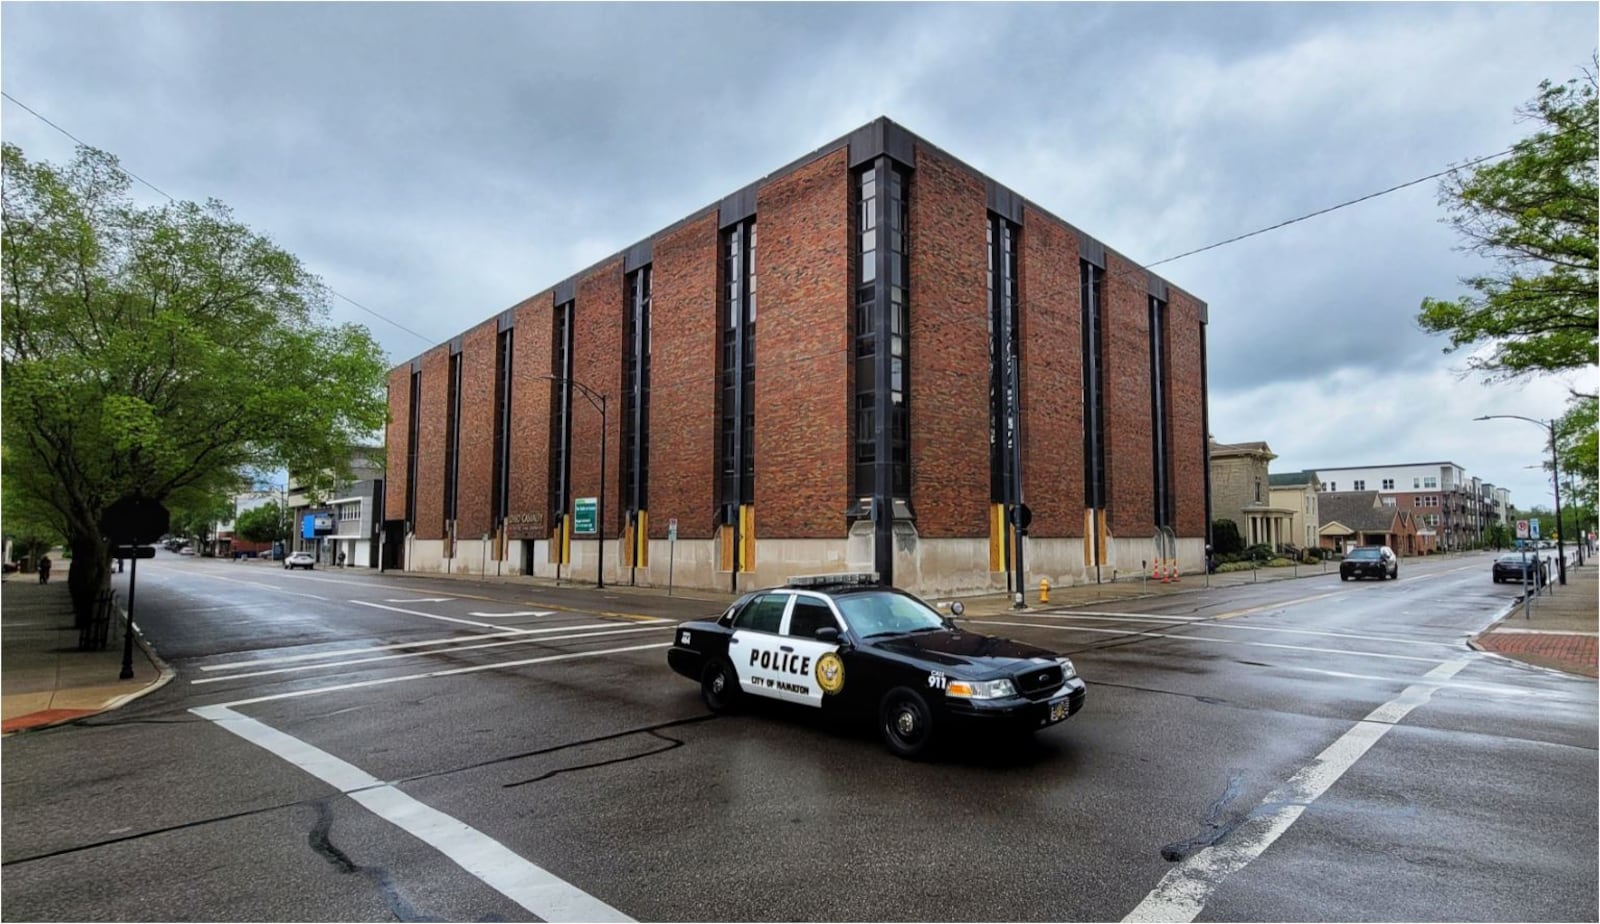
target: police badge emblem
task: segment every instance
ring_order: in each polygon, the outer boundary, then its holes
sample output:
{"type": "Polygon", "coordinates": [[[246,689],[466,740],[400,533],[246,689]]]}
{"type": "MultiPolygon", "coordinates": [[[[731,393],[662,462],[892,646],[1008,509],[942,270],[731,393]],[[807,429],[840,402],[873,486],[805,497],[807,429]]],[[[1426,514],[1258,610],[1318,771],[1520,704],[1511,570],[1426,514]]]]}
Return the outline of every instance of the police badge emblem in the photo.
{"type": "Polygon", "coordinates": [[[836,694],[841,690],[844,684],[844,667],[842,661],[836,653],[827,652],[817,660],[814,670],[815,679],[825,694],[836,694]]]}

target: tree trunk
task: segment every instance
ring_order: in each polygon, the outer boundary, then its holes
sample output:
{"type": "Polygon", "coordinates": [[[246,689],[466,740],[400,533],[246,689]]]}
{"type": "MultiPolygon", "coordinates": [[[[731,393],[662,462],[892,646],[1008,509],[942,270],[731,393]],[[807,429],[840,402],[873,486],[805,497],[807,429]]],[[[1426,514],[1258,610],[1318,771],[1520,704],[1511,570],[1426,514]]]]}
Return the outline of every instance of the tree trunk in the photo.
{"type": "Polygon", "coordinates": [[[80,629],[87,625],[94,615],[99,595],[109,587],[108,547],[99,535],[86,536],[75,536],[70,539],[72,555],[68,576],[68,582],[76,623],[80,629]]]}

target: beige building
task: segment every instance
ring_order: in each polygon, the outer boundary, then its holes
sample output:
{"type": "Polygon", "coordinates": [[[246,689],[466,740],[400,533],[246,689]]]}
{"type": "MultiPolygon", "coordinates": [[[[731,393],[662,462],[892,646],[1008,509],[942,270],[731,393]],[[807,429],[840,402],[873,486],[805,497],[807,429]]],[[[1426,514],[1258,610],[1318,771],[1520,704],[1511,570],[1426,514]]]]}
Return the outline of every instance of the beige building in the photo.
{"type": "Polygon", "coordinates": [[[1289,545],[1301,546],[1302,542],[1295,530],[1295,515],[1301,508],[1280,505],[1273,500],[1268,469],[1270,461],[1276,457],[1265,442],[1250,442],[1235,444],[1220,443],[1213,440],[1210,444],[1210,469],[1212,481],[1212,520],[1228,519],[1234,522],[1245,545],[1266,544],[1276,549],[1289,545]]]}
{"type": "Polygon", "coordinates": [[[1291,508],[1296,512],[1292,515],[1289,529],[1290,543],[1302,549],[1316,549],[1320,544],[1320,518],[1318,496],[1321,486],[1314,471],[1293,472],[1269,475],[1271,505],[1276,508],[1291,508]]]}

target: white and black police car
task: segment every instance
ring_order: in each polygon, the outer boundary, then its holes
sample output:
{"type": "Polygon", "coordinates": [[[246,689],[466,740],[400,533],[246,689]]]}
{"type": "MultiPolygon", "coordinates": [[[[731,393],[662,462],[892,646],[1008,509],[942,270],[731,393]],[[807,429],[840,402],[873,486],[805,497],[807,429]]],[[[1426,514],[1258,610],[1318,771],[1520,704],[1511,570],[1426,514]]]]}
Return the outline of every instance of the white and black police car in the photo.
{"type": "MultiPolygon", "coordinates": [[[[910,758],[926,750],[938,729],[965,723],[1032,731],[1058,723],[1082,709],[1086,690],[1071,661],[1050,651],[959,628],[914,595],[879,583],[875,572],[793,577],[785,587],[756,591],[740,598],[716,621],[690,621],[677,627],[667,661],[676,672],[700,682],[704,701],[714,713],[735,709],[743,696],[757,696],[826,710],[873,716],[890,752],[910,758]]],[[[952,613],[961,615],[961,603],[954,603],[952,613]]]]}

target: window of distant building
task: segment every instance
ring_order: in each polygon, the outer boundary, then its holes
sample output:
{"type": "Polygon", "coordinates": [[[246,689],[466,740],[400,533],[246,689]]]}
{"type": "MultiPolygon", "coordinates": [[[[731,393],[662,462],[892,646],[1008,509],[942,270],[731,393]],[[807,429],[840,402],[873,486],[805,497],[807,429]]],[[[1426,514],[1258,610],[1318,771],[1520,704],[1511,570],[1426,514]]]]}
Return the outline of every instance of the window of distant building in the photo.
{"type": "Polygon", "coordinates": [[[1423,480],[1423,487],[1431,489],[1438,487],[1438,479],[1435,477],[1425,477],[1423,480]]]}
{"type": "Polygon", "coordinates": [[[1393,490],[1395,486],[1395,479],[1382,479],[1382,490],[1393,490]]]}
{"type": "Polygon", "coordinates": [[[1355,480],[1354,483],[1354,490],[1359,491],[1364,491],[1366,482],[1363,480],[1355,480]]]}

